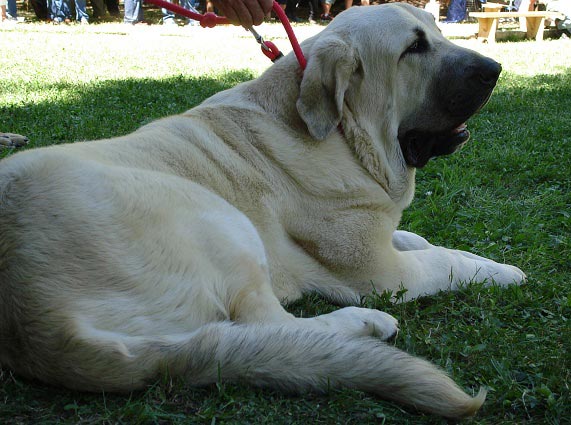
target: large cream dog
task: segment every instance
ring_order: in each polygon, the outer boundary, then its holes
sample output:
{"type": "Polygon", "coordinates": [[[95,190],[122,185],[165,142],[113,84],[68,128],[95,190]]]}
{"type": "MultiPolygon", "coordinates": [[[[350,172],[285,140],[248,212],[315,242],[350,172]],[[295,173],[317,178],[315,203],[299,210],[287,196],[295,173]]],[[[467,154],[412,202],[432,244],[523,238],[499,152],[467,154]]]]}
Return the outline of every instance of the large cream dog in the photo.
{"type": "Polygon", "coordinates": [[[319,34],[302,44],[309,65],[303,74],[292,54],[280,60],[259,78],[218,94],[186,113],[154,122],[125,137],[32,150],[11,156],[0,165],[0,364],[22,375],[80,390],[126,391],[141,388],[166,373],[198,386],[224,379],[295,391],[343,386],[356,388],[448,417],[471,416],[483,403],[484,391],[472,399],[438,369],[381,341],[397,333],[397,320],[380,311],[351,307],[313,318],[295,318],[280,305],[313,290],[340,304],[358,304],[360,296],[371,291],[395,290],[404,285],[408,299],[449,289],[473,280],[510,284],[524,280],[521,270],[464,252],[433,246],[417,235],[396,230],[403,210],[413,198],[415,168],[423,166],[431,157],[451,153],[470,136],[463,123],[487,101],[500,73],[499,63],[444,40],[429,14],[404,4],[346,10],[319,34]]]}

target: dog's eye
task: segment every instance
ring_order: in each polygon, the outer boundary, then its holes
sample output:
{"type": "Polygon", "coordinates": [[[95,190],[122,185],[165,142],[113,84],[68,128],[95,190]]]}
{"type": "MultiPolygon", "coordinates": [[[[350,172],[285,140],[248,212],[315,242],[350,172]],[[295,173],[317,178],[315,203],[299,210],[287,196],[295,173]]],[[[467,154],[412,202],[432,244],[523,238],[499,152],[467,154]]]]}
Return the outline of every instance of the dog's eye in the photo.
{"type": "Polygon", "coordinates": [[[425,52],[428,48],[428,44],[426,40],[422,38],[418,39],[417,39],[404,51],[403,56],[407,54],[417,54],[425,52]]]}
{"type": "Polygon", "coordinates": [[[419,45],[418,41],[415,41],[412,45],[408,47],[407,52],[408,53],[412,53],[417,51],[419,47],[419,45]]]}

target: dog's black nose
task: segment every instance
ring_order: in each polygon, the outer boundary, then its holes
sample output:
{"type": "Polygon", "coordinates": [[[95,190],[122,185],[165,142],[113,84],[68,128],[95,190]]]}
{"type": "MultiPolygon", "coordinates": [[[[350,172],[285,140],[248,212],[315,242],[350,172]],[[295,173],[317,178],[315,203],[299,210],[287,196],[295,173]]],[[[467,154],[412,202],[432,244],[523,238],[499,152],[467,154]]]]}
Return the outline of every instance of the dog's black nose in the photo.
{"type": "Polygon", "coordinates": [[[491,87],[495,86],[500,74],[502,69],[501,64],[489,58],[483,58],[477,66],[474,67],[473,72],[474,72],[473,77],[481,84],[486,87],[491,87]]]}

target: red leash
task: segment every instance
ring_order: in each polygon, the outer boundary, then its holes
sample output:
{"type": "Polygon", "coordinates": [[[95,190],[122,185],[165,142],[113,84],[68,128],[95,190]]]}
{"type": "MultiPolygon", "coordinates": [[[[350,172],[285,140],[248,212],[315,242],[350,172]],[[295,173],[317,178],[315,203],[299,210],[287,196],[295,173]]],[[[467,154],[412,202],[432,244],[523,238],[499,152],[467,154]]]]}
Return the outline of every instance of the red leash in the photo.
{"type": "MultiPolygon", "coordinates": [[[[144,0],[144,1],[155,5],[191,19],[199,21],[202,28],[211,28],[219,24],[231,24],[225,17],[220,17],[209,11],[204,15],[189,10],[164,0],[144,0]]],[[[273,5],[273,10],[280,20],[285,29],[293,49],[295,55],[299,63],[302,70],[305,70],[306,65],[306,61],[290,23],[284,11],[278,3],[274,0],[273,5]]],[[[281,53],[274,43],[263,40],[261,36],[251,27],[248,29],[254,36],[260,45],[264,54],[274,62],[282,56],[281,53]]]]}
{"type": "Polygon", "coordinates": [[[285,29],[293,49],[295,55],[299,63],[302,70],[305,70],[306,66],[306,60],[300,47],[296,37],[294,33],[290,23],[284,11],[278,3],[275,0],[273,3],[273,10],[276,14],[280,20],[285,29]]]}

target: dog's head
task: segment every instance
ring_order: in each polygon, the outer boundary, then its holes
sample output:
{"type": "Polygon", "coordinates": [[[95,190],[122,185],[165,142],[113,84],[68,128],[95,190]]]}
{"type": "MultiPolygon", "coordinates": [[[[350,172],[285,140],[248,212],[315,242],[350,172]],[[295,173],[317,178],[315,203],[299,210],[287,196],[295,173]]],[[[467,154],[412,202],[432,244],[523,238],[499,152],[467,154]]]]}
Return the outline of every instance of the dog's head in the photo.
{"type": "Polygon", "coordinates": [[[308,50],[308,64],[303,76],[297,108],[311,135],[322,141],[342,122],[345,126],[350,121],[370,137],[373,150],[384,149],[388,157],[395,157],[411,167],[424,167],[430,158],[452,153],[465,143],[470,136],[464,122],[484,105],[489,98],[501,71],[501,65],[475,52],[455,45],[443,37],[430,14],[406,4],[400,3],[364,8],[353,8],[340,14],[314,41],[308,50]]]}

